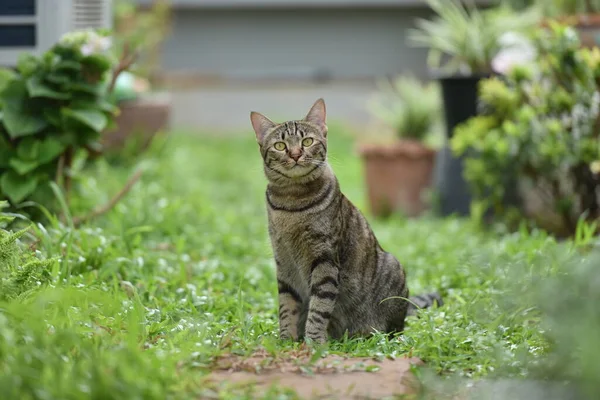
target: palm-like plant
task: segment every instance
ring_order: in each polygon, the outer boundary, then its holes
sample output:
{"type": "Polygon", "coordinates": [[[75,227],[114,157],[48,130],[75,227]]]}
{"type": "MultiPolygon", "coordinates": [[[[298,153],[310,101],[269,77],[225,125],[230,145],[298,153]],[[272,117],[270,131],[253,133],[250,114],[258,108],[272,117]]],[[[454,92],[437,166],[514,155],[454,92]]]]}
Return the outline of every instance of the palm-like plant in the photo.
{"type": "Polygon", "coordinates": [[[437,83],[423,83],[413,77],[402,76],[392,81],[379,81],[380,93],[367,105],[373,115],[392,128],[398,137],[416,140],[432,145],[439,141],[442,131],[441,94],[437,83]]]}
{"type": "Polygon", "coordinates": [[[510,31],[521,32],[534,25],[539,19],[537,9],[532,8],[520,13],[515,13],[510,6],[504,5],[489,9],[480,10],[471,2],[469,6],[460,0],[425,0],[437,15],[433,20],[417,19],[416,28],[409,30],[409,42],[416,47],[424,47],[429,48],[428,62],[431,68],[439,68],[442,72],[465,75],[484,74],[491,72],[491,64],[492,60],[501,48],[498,38],[503,34],[510,31]],[[443,55],[449,57],[448,61],[442,66],[443,55]]]}

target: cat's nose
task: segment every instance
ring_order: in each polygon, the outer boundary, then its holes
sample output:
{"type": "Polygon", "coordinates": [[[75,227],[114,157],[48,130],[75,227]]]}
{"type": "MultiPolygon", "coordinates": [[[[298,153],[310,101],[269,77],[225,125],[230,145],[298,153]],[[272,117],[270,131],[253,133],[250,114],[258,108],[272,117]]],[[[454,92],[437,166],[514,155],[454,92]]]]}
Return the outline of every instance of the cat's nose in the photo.
{"type": "Polygon", "coordinates": [[[293,160],[297,162],[298,161],[302,154],[302,152],[300,151],[294,151],[294,150],[290,152],[289,155],[293,160]]]}

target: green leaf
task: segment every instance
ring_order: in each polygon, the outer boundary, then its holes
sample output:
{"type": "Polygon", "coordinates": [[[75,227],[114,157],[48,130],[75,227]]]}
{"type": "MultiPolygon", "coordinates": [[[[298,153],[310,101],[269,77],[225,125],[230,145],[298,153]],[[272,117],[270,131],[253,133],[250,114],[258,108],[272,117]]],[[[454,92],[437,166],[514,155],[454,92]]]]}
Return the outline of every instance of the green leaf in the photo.
{"type": "Polygon", "coordinates": [[[51,73],[46,76],[46,80],[52,83],[59,85],[66,85],[72,80],[68,76],[61,73],[51,73]]]}
{"type": "Polygon", "coordinates": [[[109,101],[103,99],[102,96],[97,96],[92,99],[87,99],[77,98],[73,100],[71,104],[72,108],[85,109],[98,109],[107,113],[114,115],[119,112],[119,108],[113,103],[109,101]]]}
{"type": "Polygon", "coordinates": [[[102,73],[109,70],[111,67],[111,62],[109,58],[103,55],[97,54],[93,54],[88,56],[87,56],[82,59],[82,64],[90,66],[96,71],[102,73]]]}
{"type": "Polygon", "coordinates": [[[76,132],[69,130],[65,130],[60,133],[60,136],[57,137],[61,144],[66,147],[71,146],[76,146],[80,143],[79,138],[76,132]]]}
{"type": "Polygon", "coordinates": [[[34,111],[28,101],[27,92],[25,84],[22,80],[13,80],[7,85],[5,89],[0,95],[0,99],[3,104],[3,123],[10,137],[13,138],[31,135],[40,131],[48,125],[47,121],[40,115],[34,111]]]}
{"type": "Polygon", "coordinates": [[[45,107],[42,112],[42,114],[44,118],[49,124],[53,126],[60,127],[62,124],[62,116],[61,111],[59,108],[53,107],[45,107]]]}
{"type": "Polygon", "coordinates": [[[96,110],[92,110],[74,109],[63,108],[62,110],[63,114],[84,124],[98,133],[102,131],[106,126],[108,121],[105,115],[101,112],[96,110]]]}
{"type": "Polygon", "coordinates": [[[1,68],[0,71],[0,92],[2,92],[8,83],[16,77],[16,73],[10,69],[5,68],[1,68]]]}
{"type": "Polygon", "coordinates": [[[59,92],[54,90],[48,86],[43,83],[41,78],[37,76],[33,76],[27,80],[27,89],[31,97],[42,97],[56,99],[61,100],[70,99],[70,93],[59,92]]]}
{"type": "Polygon", "coordinates": [[[97,85],[87,83],[79,82],[73,82],[67,86],[68,90],[76,91],[81,92],[87,93],[95,96],[99,95],[101,92],[102,88],[101,86],[96,84],[97,85]]]}
{"type": "Polygon", "coordinates": [[[76,72],[81,70],[81,64],[75,61],[69,60],[62,60],[55,65],[54,68],[55,71],[65,70],[66,71],[72,71],[76,72]]]}
{"type": "Polygon", "coordinates": [[[18,158],[13,158],[9,161],[9,165],[20,175],[24,175],[32,171],[40,165],[40,162],[36,160],[22,160],[18,158]]]}
{"type": "Polygon", "coordinates": [[[25,179],[12,170],[4,173],[0,179],[0,188],[3,194],[9,198],[14,203],[19,203],[33,193],[37,187],[38,181],[38,177],[29,177],[25,179]]]}
{"type": "Polygon", "coordinates": [[[63,153],[67,146],[56,139],[52,138],[48,138],[42,142],[40,146],[39,160],[40,164],[44,164],[53,160],[63,153]]]}
{"type": "Polygon", "coordinates": [[[0,168],[7,167],[9,166],[9,160],[13,153],[13,149],[11,149],[10,145],[0,134],[0,168]]]}
{"type": "Polygon", "coordinates": [[[24,76],[28,77],[32,75],[36,71],[40,65],[39,59],[29,53],[21,53],[18,58],[17,63],[17,70],[24,76]]]}
{"type": "Polygon", "coordinates": [[[27,137],[20,141],[17,147],[17,155],[20,159],[25,160],[33,160],[37,158],[39,154],[40,140],[31,137],[27,137]]]}
{"type": "Polygon", "coordinates": [[[102,111],[107,112],[113,115],[118,115],[116,114],[120,112],[120,110],[117,106],[110,102],[105,100],[101,100],[98,102],[98,106],[102,111]]]}

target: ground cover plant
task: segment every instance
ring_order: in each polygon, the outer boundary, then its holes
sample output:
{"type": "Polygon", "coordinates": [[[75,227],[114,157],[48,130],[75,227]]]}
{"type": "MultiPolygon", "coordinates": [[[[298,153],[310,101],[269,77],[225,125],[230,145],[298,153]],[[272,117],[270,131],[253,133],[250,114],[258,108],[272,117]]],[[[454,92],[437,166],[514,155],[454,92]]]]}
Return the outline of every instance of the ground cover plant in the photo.
{"type": "MultiPolygon", "coordinates": [[[[75,183],[80,186],[63,223],[51,218],[47,225],[34,225],[18,239],[10,234],[29,223],[5,216],[0,237],[0,287],[11,286],[10,296],[0,297],[0,385],[3,399],[80,399],[251,398],[251,388],[211,383],[205,379],[218,356],[230,355],[247,356],[263,348],[271,357],[284,357],[299,351],[302,345],[278,340],[276,289],[272,257],[267,235],[264,202],[264,180],[253,134],[249,131],[243,135],[218,138],[181,132],[172,134],[167,142],[158,141],[136,164],[144,176],[112,210],[74,229],[70,216],[105,203],[131,173],[130,167],[112,167],[100,160],[75,183]]],[[[407,353],[422,358],[438,377],[453,376],[479,378],[496,374],[515,377],[534,376],[530,366],[542,364],[547,354],[563,354],[568,347],[542,329],[544,321],[531,294],[540,282],[562,278],[566,261],[594,242],[583,228],[575,241],[559,243],[541,231],[505,233],[500,228],[483,232],[467,220],[425,218],[418,220],[391,219],[371,222],[382,246],[397,255],[408,271],[409,286],[414,293],[438,289],[447,300],[443,308],[422,311],[419,319],[412,319],[403,337],[392,339],[377,334],[368,339],[346,339],[315,350],[313,361],[326,354],[384,357],[401,357],[407,353]]],[[[365,205],[359,159],[353,153],[353,140],[341,126],[330,126],[330,159],[346,195],[364,211],[365,205]]],[[[265,398],[294,398],[293,394],[275,387],[265,398]]],[[[571,377],[590,366],[576,358],[571,363],[571,377]]],[[[302,368],[310,374],[310,361],[302,368]]]]}

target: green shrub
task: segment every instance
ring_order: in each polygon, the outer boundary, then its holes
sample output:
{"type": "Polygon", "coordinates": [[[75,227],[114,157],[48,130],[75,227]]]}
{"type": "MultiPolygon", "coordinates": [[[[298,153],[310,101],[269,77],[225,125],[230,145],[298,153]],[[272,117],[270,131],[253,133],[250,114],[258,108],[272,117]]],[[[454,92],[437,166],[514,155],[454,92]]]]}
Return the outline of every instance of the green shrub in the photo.
{"type": "Polygon", "coordinates": [[[399,138],[408,138],[433,144],[439,143],[442,132],[442,125],[441,92],[437,83],[424,83],[412,77],[400,76],[390,83],[381,83],[381,92],[369,105],[369,110],[377,117],[393,129],[399,138]]]}
{"type": "Polygon", "coordinates": [[[457,127],[450,144],[457,155],[465,155],[465,177],[472,187],[478,204],[482,208],[493,207],[501,215],[501,198],[507,190],[517,190],[513,187],[506,188],[501,184],[505,171],[512,170],[521,178],[526,195],[535,194],[542,202],[543,208],[559,218],[566,233],[574,233],[579,217],[584,215],[587,220],[596,221],[600,216],[600,206],[596,193],[599,183],[598,176],[600,113],[600,93],[598,87],[600,72],[600,50],[581,49],[577,34],[572,28],[554,24],[548,29],[540,29],[535,38],[538,55],[532,65],[516,66],[505,78],[495,77],[481,81],[480,96],[486,111],[457,127]]]}
{"type": "Polygon", "coordinates": [[[112,124],[117,108],[107,100],[107,78],[116,61],[107,51],[110,39],[103,34],[91,31],[83,31],[65,35],[62,39],[41,57],[25,54],[20,58],[16,70],[2,70],[0,74],[0,199],[8,199],[14,206],[29,199],[47,206],[51,202],[52,196],[48,183],[54,181],[69,183],[72,173],[70,169],[77,151],[95,147],[101,132],[112,124]]]}

